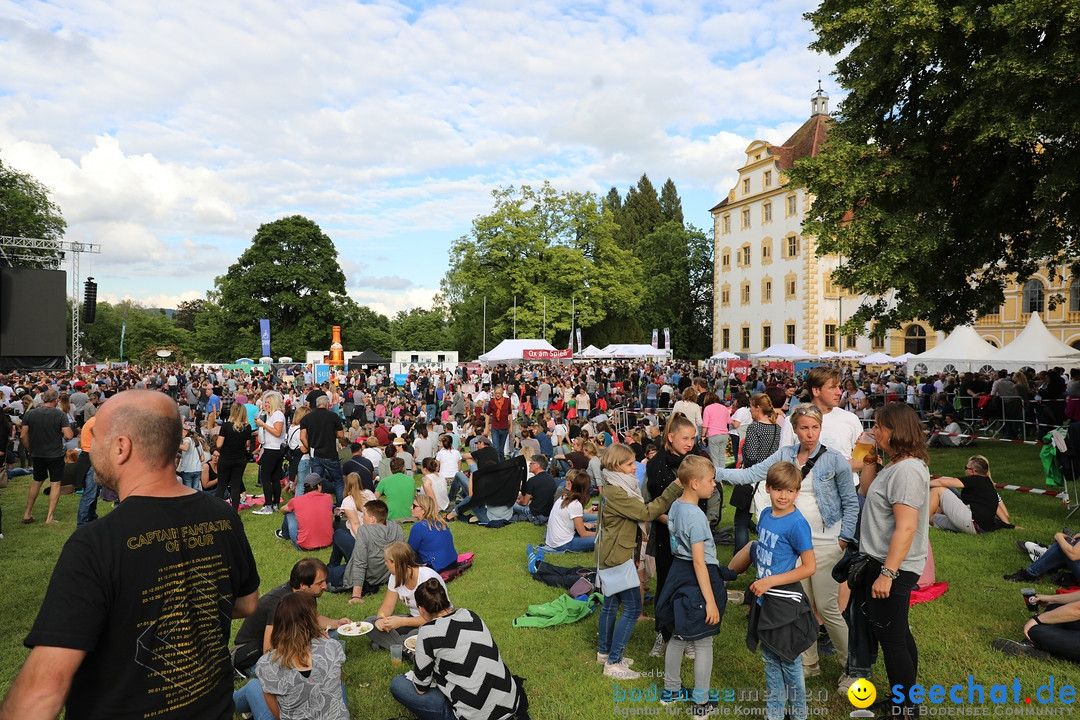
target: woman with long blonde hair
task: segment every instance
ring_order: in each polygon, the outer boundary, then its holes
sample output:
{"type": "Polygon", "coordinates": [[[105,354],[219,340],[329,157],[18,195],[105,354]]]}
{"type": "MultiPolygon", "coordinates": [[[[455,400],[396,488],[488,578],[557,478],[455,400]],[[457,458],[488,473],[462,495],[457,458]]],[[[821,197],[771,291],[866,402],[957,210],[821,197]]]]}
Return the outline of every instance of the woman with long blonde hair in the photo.
{"type": "Polygon", "coordinates": [[[410,530],[407,541],[419,562],[423,563],[440,572],[456,563],[458,556],[452,533],[447,522],[440,516],[438,508],[434,499],[424,494],[417,494],[414,499],[411,508],[411,516],[415,522],[410,530]]]}
{"type": "Polygon", "coordinates": [[[243,475],[249,456],[249,446],[252,440],[252,430],[247,420],[247,414],[244,403],[235,402],[232,407],[228,421],[222,424],[215,445],[220,451],[218,475],[219,479],[216,495],[223,498],[226,490],[230,493],[230,497],[234,510],[238,511],[241,503],[241,496],[244,490],[243,475]]]}
{"type": "Polygon", "coordinates": [[[273,717],[282,720],[302,720],[308,718],[325,718],[331,720],[347,720],[349,716],[342,680],[341,668],[345,660],[345,653],[340,643],[329,638],[320,623],[314,595],[303,592],[292,592],[282,597],[275,609],[270,639],[271,649],[259,659],[255,666],[256,677],[234,693],[233,699],[238,713],[251,713],[257,718],[273,717]]]}

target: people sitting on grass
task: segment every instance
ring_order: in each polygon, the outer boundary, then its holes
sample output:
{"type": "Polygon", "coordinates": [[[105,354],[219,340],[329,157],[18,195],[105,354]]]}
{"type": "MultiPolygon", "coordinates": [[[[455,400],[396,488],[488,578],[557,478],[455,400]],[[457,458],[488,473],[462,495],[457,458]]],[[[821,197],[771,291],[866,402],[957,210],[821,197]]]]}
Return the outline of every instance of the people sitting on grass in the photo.
{"type": "Polygon", "coordinates": [[[341,507],[341,512],[345,519],[345,527],[333,530],[333,548],[328,564],[331,568],[345,564],[351,556],[354,544],[355,535],[362,524],[362,509],[367,503],[376,498],[373,492],[362,488],[362,482],[359,473],[352,472],[345,475],[345,494],[341,507]]]}
{"type": "Polygon", "coordinates": [[[473,611],[463,608],[454,609],[440,580],[428,579],[418,585],[415,591],[415,602],[421,627],[415,642],[415,669],[392,679],[390,686],[392,697],[420,718],[483,718],[487,720],[508,720],[514,717],[527,717],[527,702],[518,679],[511,675],[487,626],[473,611]]]}
{"type": "Polygon", "coordinates": [[[1027,621],[1023,628],[1025,640],[1019,641],[1003,638],[996,639],[991,645],[996,649],[1010,656],[1023,656],[1046,660],[1056,657],[1080,663],[1080,590],[1069,593],[1057,595],[1036,594],[1030,598],[1043,611],[1027,621]]]}
{"type": "Polygon", "coordinates": [[[943,419],[939,416],[931,415],[926,419],[931,430],[940,429],[940,433],[932,434],[927,441],[927,447],[955,448],[960,446],[962,438],[955,436],[963,434],[963,430],[958,421],[958,415],[956,410],[945,410],[943,419]]]}
{"type": "Polygon", "coordinates": [[[319,618],[314,597],[305,593],[293,593],[281,598],[276,607],[269,652],[258,659],[255,668],[256,677],[234,693],[233,700],[237,712],[249,714],[258,720],[299,720],[316,717],[328,720],[348,720],[349,714],[341,670],[347,656],[340,643],[329,638],[319,618]]]}
{"type": "Polygon", "coordinates": [[[385,597],[376,615],[365,618],[375,626],[368,636],[372,649],[389,649],[393,644],[402,645],[405,639],[416,634],[418,630],[426,621],[419,611],[414,595],[416,588],[421,584],[432,579],[436,580],[445,591],[445,583],[436,571],[426,566],[419,565],[411,547],[404,542],[396,542],[385,548],[384,561],[390,572],[385,597]],[[409,615],[396,615],[392,613],[399,600],[405,604],[409,611],[409,615]]]}
{"type": "Polygon", "coordinates": [[[526,480],[525,487],[519,495],[513,507],[514,521],[531,521],[541,523],[547,522],[555,501],[555,496],[557,485],[553,477],[547,472],[548,462],[547,456],[534,452],[528,460],[528,466],[531,476],[526,480]]]}
{"type": "Polygon", "coordinates": [[[399,523],[387,521],[388,511],[385,502],[376,499],[365,503],[360,524],[354,537],[353,548],[346,565],[329,568],[329,581],[332,591],[351,590],[350,603],[363,602],[363,598],[380,591],[389,578],[389,572],[383,560],[383,553],[389,545],[404,540],[404,531],[399,523]]]}
{"type": "MultiPolygon", "coordinates": [[[[291,594],[304,594],[316,598],[321,597],[327,586],[328,569],[319,559],[308,556],[296,562],[292,568],[288,581],[268,591],[259,598],[255,612],[244,620],[236,634],[232,655],[234,668],[239,674],[250,677],[257,662],[272,647],[272,631],[275,625],[276,609],[283,598],[291,594]]],[[[351,622],[348,618],[335,619],[319,616],[319,623],[321,628],[335,628],[351,622]]]]}
{"type": "Polygon", "coordinates": [[[1080,534],[1070,536],[1062,532],[1054,534],[1053,541],[1041,555],[1029,565],[1010,575],[1005,575],[1004,579],[1015,582],[1030,583],[1037,581],[1041,576],[1059,569],[1066,568],[1072,573],[1074,581],[1080,582],[1080,534]]]}
{"type": "Polygon", "coordinates": [[[544,545],[539,549],[547,553],[590,552],[594,550],[596,537],[595,528],[586,525],[584,519],[584,509],[590,501],[591,480],[586,471],[572,470],[568,474],[568,489],[559,501],[555,504],[548,521],[544,545]]]}
{"type": "Polygon", "coordinates": [[[321,491],[322,479],[317,473],[310,473],[304,480],[304,494],[296,496],[280,507],[280,512],[284,514],[281,528],[276,532],[279,538],[291,540],[298,550],[313,550],[329,547],[333,541],[333,496],[321,491]]]}
{"type": "Polygon", "coordinates": [[[391,520],[407,519],[411,517],[410,507],[415,495],[415,479],[404,472],[405,461],[398,457],[392,457],[389,462],[391,474],[380,478],[375,490],[386,503],[389,509],[389,516],[391,520]]]}
{"type": "Polygon", "coordinates": [[[411,512],[414,521],[408,537],[408,544],[413,550],[418,562],[428,566],[438,573],[457,563],[458,554],[454,544],[454,539],[449,526],[439,513],[434,500],[426,495],[417,495],[412,503],[411,512]]]}
{"type": "Polygon", "coordinates": [[[996,490],[990,475],[989,461],[984,456],[976,455],[967,460],[964,478],[944,477],[930,479],[930,508],[931,526],[939,529],[968,534],[981,534],[1004,528],[1012,528],[1007,507],[996,490]],[[961,490],[958,495],[953,489],[961,490]]]}
{"type": "Polygon", "coordinates": [[[449,507],[448,484],[439,472],[439,461],[434,457],[426,457],[422,461],[423,478],[418,492],[432,498],[440,512],[445,512],[449,507]]]}

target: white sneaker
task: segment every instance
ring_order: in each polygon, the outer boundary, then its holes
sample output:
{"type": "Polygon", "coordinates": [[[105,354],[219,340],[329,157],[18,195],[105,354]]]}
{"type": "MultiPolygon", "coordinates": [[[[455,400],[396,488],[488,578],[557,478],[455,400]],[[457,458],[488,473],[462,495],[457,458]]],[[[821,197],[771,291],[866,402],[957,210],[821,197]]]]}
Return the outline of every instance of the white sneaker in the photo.
{"type": "Polygon", "coordinates": [[[649,653],[649,657],[659,657],[664,655],[666,643],[661,633],[657,633],[655,642],[649,653]]]}
{"type": "Polygon", "coordinates": [[[689,659],[694,659],[696,656],[696,651],[694,645],[690,643],[687,643],[684,648],[684,658],[689,659]]]}
{"type": "Polygon", "coordinates": [[[1047,550],[1047,548],[1034,542],[1025,542],[1024,545],[1025,549],[1028,553],[1030,558],[1033,563],[1037,561],[1047,550]]]}
{"type": "MultiPolygon", "coordinates": [[[[607,664],[608,655],[602,654],[598,652],[597,654],[596,661],[599,664],[607,664]]],[[[620,662],[628,667],[634,665],[634,660],[630,658],[624,656],[620,662]]]]}
{"type": "Polygon", "coordinates": [[[257,509],[252,512],[253,515],[270,515],[274,513],[273,507],[264,505],[263,507],[257,509]]]}
{"type": "Polygon", "coordinates": [[[860,678],[849,675],[845,673],[840,676],[838,683],[838,691],[841,693],[846,693],[852,684],[860,678]]]}
{"type": "Polygon", "coordinates": [[[626,665],[621,662],[614,664],[605,664],[604,671],[604,675],[616,679],[628,680],[637,679],[641,677],[640,673],[633,671],[626,665]]]}

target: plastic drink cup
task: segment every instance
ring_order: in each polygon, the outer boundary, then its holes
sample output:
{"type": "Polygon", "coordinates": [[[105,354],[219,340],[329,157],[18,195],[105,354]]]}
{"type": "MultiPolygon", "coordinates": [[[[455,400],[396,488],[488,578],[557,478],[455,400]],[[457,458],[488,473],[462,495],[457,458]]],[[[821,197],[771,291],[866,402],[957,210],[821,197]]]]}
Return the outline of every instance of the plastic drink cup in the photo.
{"type": "Polygon", "coordinates": [[[852,452],[852,459],[858,462],[862,462],[866,456],[875,446],[874,437],[868,432],[864,431],[858,438],[855,446],[852,452]]]}
{"type": "Polygon", "coordinates": [[[400,644],[393,644],[390,648],[390,658],[392,666],[398,666],[402,664],[402,660],[403,646],[400,644]]]}

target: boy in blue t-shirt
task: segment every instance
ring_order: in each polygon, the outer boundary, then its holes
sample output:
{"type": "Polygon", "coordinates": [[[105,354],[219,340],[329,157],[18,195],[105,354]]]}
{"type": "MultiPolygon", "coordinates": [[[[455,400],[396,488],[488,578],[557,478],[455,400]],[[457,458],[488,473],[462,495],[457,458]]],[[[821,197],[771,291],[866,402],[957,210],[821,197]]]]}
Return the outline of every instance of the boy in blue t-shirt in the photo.
{"type": "MultiPolygon", "coordinates": [[[[738,573],[744,572],[752,562],[756,568],[757,578],[749,587],[760,605],[764,594],[776,587],[796,583],[812,575],[816,569],[810,526],[795,504],[803,479],[801,470],[793,463],[781,461],[770,466],[766,478],[766,489],[771,501],[771,508],[763,510],[757,523],[759,540],[742,548],[729,563],[729,568],[738,573]]],[[[793,720],[806,720],[807,711],[802,663],[798,655],[789,663],[763,645],[761,650],[765,668],[767,717],[771,720],[782,720],[785,714],[785,700],[791,705],[789,711],[793,720]]]]}
{"type": "Polygon", "coordinates": [[[717,595],[726,597],[725,587],[720,575],[715,545],[706,515],[699,507],[699,502],[711,498],[715,487],[715,469],[710,459],[690,454],[681,463],[677,474],[684,493],[672,504],[667,516],[673,563],[657,605],[657,620],[662,621],[666,618],[672,621],[673,633],[665,651],[665,686],[660,699],[663,704],[690,699],[695,700],[694,714],[709,714],[715,707],[709,696],[713,654],[712,639],[718,633],[722,613],[717,603],[717,595]],[[681,666],[687,644],[694,647],[694,688],[691,693],[681,687],[681,666]],[[688,618],[684,609],[689,605],[697,605],[704,599],[704,614],[688,618]],[[675,599],[683,595],[692,596],[697,602],[681,605],[679,617],[675,615],[675,599]]]}

